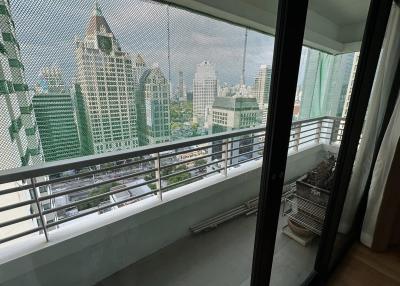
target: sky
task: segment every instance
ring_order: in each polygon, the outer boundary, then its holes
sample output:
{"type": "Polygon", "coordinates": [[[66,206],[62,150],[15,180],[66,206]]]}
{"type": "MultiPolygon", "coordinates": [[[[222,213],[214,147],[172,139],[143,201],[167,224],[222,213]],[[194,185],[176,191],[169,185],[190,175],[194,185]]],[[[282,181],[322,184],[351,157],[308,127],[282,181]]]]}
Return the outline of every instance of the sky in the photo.
{"type": "MultiPolygon", "coordinates": [[[[176,86],[179,69],[183,71],[186,86],[190,91],[196,67],[202,60],[210,60],[215,66],[220,84],[227,83],[231,85],[239,83],[242,68],[245,34],[245,28],[237,26],[184,10],[149,0],[98,0],[103,13],[123,51],[135,54],[141,53],[148,67],[157,62],[167,78],[170,71],[171,83],[176,86]],[[168,50],[168,31],[170,38],[170,54],[168,50]],[[168,63],[168,54],[170,55],[170,69],[168,63]]],[[[22,59],[25,69],[28,85],[32,86],[38,79],[39,72],[45,66],[56,66],[61,68],[67,85],[71,83],[75,74],[74,43],[76,37],[83,37],[93,6],[94,0],[13,0],[11,4],[12,13],[16,26],[17,39],[20,43],[22,59]]],[[[261,64],[272,64],[274,38],[269,36],[249,29],[247,45],[245,82],[251,86],[261,64]]]]}

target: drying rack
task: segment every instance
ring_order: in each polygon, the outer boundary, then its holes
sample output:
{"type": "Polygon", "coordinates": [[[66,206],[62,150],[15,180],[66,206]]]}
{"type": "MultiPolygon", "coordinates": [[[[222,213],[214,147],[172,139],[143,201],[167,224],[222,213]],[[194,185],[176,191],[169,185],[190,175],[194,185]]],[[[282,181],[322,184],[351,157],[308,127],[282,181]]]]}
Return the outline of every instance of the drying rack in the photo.
{"type": "MultiPolygon", "coordinates": [[[[282,214],[284,216],[286,216],[296,223],[308,230],[319,236],[321,235],[324,220],[326,211],[326,207],[304,198],[296,194],[295,190],[293,193],[285,198],[283,203],[282,214]]],[[[288,226],[285,224],[284,228],[288,226]]]]}

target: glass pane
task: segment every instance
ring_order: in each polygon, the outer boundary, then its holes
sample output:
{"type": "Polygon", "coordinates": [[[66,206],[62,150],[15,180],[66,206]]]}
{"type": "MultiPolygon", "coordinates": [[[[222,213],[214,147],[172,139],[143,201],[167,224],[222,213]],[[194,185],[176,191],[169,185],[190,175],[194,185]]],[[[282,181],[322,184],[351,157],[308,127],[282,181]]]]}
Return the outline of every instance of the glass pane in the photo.
{"type": "MultiPolygon", "coordinates": [[[[45,241],[45,233],[52,242],[83,239],[88,243],[96,243],[96,252],[74,251],[74,263],[69,264],[69,273],[82,273],[78,269],[94,267],[87,274],[91,285],[100,281],[99,277],[114,285],[115,280],[142,285],[238,285],[249,280],[252,262],[259,182],[270,88],[274,38],[263,33],[163,3],[137,0],[65,1],[32,1],[22,0],[0,5],[0,27],[3,36],[0,42],[0,102],[4,112],[0,112],[1,161],[0,169],[9,171],[26,165],[31,168],[46,167],[39,175],[8,182],[0,186],[0,207],[11,208],[0,212],[0,223],[6,231],[0,233],[0,248],[12,250],[31,240],[45,241]],[[111,259],[93,260],[100,254],[111,259]]],[[[56,286],[58,277],[46,275],[46,279],[56,286]]],[[[41,283],[41,273],[38,269],[35,278],[41,283]]]]}
{"type": "MultiPolygon", "coordinates": [[[[313,270],[325,216],[327,204],[332,188],[336,160],[346,120],[347,111],[352,89],[359,54],[357,50],[350,52],[335,54],[313,48],[308,43],[303,46],[301,57],[295,102],[293,109],[293,118],[291,130],[282,200],[281,211],[276,239],[274,259],[272,268],[271,285],[297,285],[306,279],[313,270]]],[[[318,21],[314,13],[326,14],[326,7],[317,1],[311,1],[307,17],[307,22],[318,21]]],[[[307,31],[304,40],[308,40],[307,31]]]]}

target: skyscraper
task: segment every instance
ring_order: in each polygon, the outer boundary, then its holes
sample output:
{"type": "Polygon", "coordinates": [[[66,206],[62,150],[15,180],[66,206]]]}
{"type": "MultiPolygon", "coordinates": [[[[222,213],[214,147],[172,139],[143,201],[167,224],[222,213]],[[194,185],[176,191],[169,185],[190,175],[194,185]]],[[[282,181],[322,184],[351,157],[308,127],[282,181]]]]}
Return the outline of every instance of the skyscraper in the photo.
{"type": "Polygon", "coordinates": [[[261,65],[259,70],[255,78],[253,89],[253,95],[257,100],[259,107],[259,108],[262,112],[262,123],[265,123],[267,118],[268,106],[269,97],[270,91],[271,79],[271,75],[272,71],[271,66],[263,65],[261,65]]]}
{"type": "Polygon", "coordinates": [[[143,58],[139,55],[134,56],[122,51],[120,46],[103,15],[101,10],[96,0],[84,38],[76,40],[76,50],[77,76],[76,81],[78,122],[81,140],[84,144],[84,153],[89,154],[131,148],[138,146],[137,125],[137,118],[135,94],[138,88],[139,80],[145,66],[143,58]]]}
{"type": "MultiPolygon", "coordinates": [[[[0,170],[22,167],[21,166],[38,164],[42,162],[42,155],[37,128],[35,122],[32,104],[25,79],[24,66],[21,61],[20,48],[16,39],[14,23],[12,18],[8,1],[2,1],[0,7],[0,30],[2,34],[0,41],[0,124],[1,130],[9,131],[0,136],[1,151],[0,170]]],[[[36,190],[28,189],[8,194],[1,195],[0,206],[5,206],[32,199],[34,191],[41,190],[37,192],[38,196],[46,195],[50,193],[50,189],[46,187],[40,187],[36,190]]],[[[37,217],[36,219],[28,219],[21,222],[4,227],[0,233],[0,239],[29,230],[40,225],[40,221],[37,217]]],[[[14,218],[26,216],[38,211],[36,204],[29,204],[7,211],[0,212],[0,221],[4,222],[14,218]]],[[[20,180],[0,185],[0,189],[8,189],[21,186],[27,183],[20,180]]],[[[56,220],[56,213],[50,213],[44,216],[48,223],[56,220]]],[[[51,207],[51,200],[45,200],[41,202],[44,209],[51,207]]],[[[41,177],[37,179],[39,182],[47,178],[41,177]]]]}
{"type": "Polygon", "coordinates": [[[178,86],[177,93],[179,102],[180,101],[186,101],[186,88],[184,82],[183,76],[183,72],[181,71],[179,71],[178,74],[178,86]]]}
{"type": "Polygon", "coordinates": [[[201,127],[205,123],[207,110],[212,106],[214,100],[217,96],[218,90],[218,84],[217,77],[214,65],[206,60],[201,63],[197,65],[195,76],[193,80],[193,113],[194,121],[200,124],[201,127]]]}
{"type": "Polygon", "coordinates": [[[42,162],[42,158],[38,135],[27,85],[25,80],[24,67],[21,61],[20,48],[16,38],[14,24],[11,18],[10,8],[7,1],[3,1],[3,7],[0,11],[0,27],[2,35],[2,42],[0,42],[0,56],[2,60],[0,62],[0,92],[3,94],[0,97],[0,112],[1,124],[4,128],[1,130],[8,130],[9,134],[2,134],[0,141],[3,148],[9,150],[2,157],[0,165],[0,169],[14,168],[23,165],[37,164],[42,162]]]}
{"type": "Polygon", "coordinates": [[[312,49],[308,49],[307,60],[304,79],[302,96],[300,110],[300,119],[308,119],[326,115],[335,116],[341,116],[343,109],[353,63],[354,53],[338,55],[331,55],[312,49]]]}
{"type": "Polygon", "coordinates": [[[36,87],[32,102],[43,151],[43,155],[46,162],[65,159],[80,156],[80,146],[73,105],[71,94],[65,87],[60,70],[56,68],[43,68],[40,79],[36,87]]]}
{"type": "Polygon", "coordinates": [[[170,136],[171,134],[169,102],[170,94],[170,87],[169,83],[158,66],[154,66],[154,67],[145,71],[140,81],[140,86],[137,97],[138,123],[138,128],[139,142],[141,146],[144,145],[160,143],[170,141],[170,136]]]}
{"type": "Polygon", "coordinates": [[[349,83],[347,88],[346,95],[344,100],[344,104],[343,111],[341,115],[342,117],[346,117],[347,115],[349,105],[354,81],[358,64],[359,56],[359,52],[354,53],[354,57],[351,70],[349,83]]]}

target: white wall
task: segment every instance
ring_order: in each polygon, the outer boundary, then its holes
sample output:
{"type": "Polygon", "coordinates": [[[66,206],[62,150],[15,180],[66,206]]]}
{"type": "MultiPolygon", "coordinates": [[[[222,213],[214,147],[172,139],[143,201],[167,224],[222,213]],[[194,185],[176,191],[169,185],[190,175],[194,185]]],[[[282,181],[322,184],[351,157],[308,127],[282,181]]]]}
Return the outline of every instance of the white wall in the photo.
{"type": "MultiPolygon", "coordinates": [[[[216,1],[210,0],[171,0],[172,3],[183,6],[223,19],[253,28],[269,34],[274,35],[276,23],[278,2],[277,0],[220,0],[216,1]]],[[[334,22],[313,10],[313,3],[310,3],[306,21],[306,28],[304,38],[304,43],[308,46],[335,54],[339,53],[356,51],[360,49],[362,39],[366,16],[360,21],[358,16],[356,23],[346,24],[340,23],[340,17],[334,22]]],[[[336,10],[331,12],[331,14],[340,13],[342,8],[339,3],[336,10]]],[[[350,2],[344,6],[351,10],[355,5],[350,2]]],[[[364,12],[366,7],[362,7],[364,12]]]]}
{"type": "MultiPolygon", "coordinates": [[[[50,232],[50,243],[44,243],[42,237],[38,240],[28,240],[24,243],[16,244],[6,250],[0,248],[0,285],[7,286],[34,285],[65,286],[91,285],[119,270],[137,261],[183,237],[190,235],[189,227],[194,224],[204,219],[234,207],[258,195],[261,170],[261,160],[246,163],[246,164],[231,171],[227,178],[217,175],[165,193],[161,203],[155,197],[141,201],[137,204],[128,206],[113,212],[107,213],[80,221],[50,232]]],[[[289,156],[285,179],[289,180],[299,176],[317,165],[326,154],[325,145],[319,145],[289,156]]]]}

